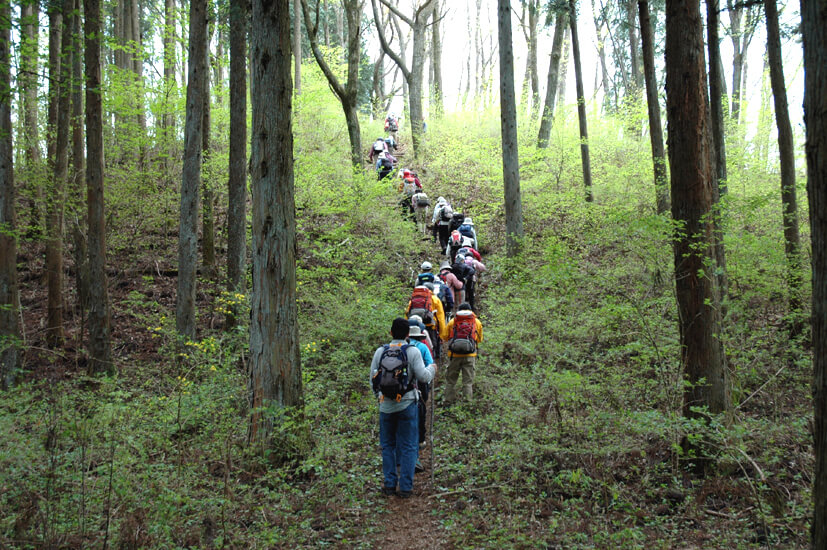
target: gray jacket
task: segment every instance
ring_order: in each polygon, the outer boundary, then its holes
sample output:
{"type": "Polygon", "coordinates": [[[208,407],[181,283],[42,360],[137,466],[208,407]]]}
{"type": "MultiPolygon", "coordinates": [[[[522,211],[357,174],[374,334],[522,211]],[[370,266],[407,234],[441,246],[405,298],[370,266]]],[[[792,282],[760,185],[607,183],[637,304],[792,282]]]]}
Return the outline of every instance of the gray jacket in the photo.
{"type": "MultiPolygon", "coordinates": [[[[430,383],[435,374],[435,367],[432,365],[425,367],[421,352],[414,346],[410,344],[407,350],[409,376],[418,381],[425,383],[430,383]]],[[[399,402],[388,399],[383,399],[378,406],[381,413],[392,413],[402,411],[418,399],[418,391],[414,388],[403,395],[399,402]]],[[[374,354],[371,366],[370,377],[370,382],[372,382],[374,376],[379,369],[379,364],[384,348],[380,346],[374,354]]],[[[400,346],[408,343],[404,340],[397,340],[395,339],[390,342],[390,346],[400,346]]]]}

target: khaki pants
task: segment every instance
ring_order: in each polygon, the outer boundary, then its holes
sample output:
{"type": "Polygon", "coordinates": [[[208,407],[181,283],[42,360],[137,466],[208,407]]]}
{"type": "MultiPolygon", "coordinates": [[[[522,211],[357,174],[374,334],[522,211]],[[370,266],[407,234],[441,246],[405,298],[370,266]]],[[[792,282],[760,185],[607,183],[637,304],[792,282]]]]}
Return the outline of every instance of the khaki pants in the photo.
{"type": "Polygon", "coordinates": [[[461,372],[462,375],[462,389],[463,395],[466,400],[470,401],[472,397],[472,386],[474,378],[476,357],[452,357],[448,366],[445,377],[446,383],[444,398],[446,405],[454,402],[456,398],[456,385],[461,372]]]}

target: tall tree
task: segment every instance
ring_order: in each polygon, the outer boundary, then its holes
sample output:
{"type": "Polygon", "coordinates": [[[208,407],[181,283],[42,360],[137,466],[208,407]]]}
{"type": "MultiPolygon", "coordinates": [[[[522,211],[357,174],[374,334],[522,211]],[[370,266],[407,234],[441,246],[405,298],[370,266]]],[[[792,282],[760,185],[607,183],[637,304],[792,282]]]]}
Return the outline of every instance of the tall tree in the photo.
{"type": "MultiPolygon", "coordinates": [[[[72,15],[72,44],[73,48],[72,63],[71,132],[72,148],[71,167],[72,165],[70,192],[73,199],[67,202],[70,206],[70,222],[72,235],[78,308],[84,316],[88,306],[89,286],[88,248],[86,238],[86,218],[83,213],[85,195],[84,190],[85,185],[84,176],[85,153],[83,125],[83,63],[82,54],[83,48],[81,26],[81,0],[74,0],[74,7],[72,15]]],[[[83,330],[79,334],[82,341],[83,330]]]]}
{"type": "Polygon", "coordinates": [[[402,56],[391,49],[382,29],[381,19],[377,6],[376,0],[371,0],[375,20],[381,45],[385,52],[400,68],[409,88],[410,125],[414,152],[415,157],[420,149],[420,143],[423,129],[422,88],[423,72],[425,60],[426,31],[429,18],[434,8],[435,0],[423,0],[415,5],[414,12],[411,16],[407,16],[387,0],[378,0],[385,6],[397,17],[403,21],[413,30],[413,49],[410,69],[402,56]]]}
{"type": "Polygon", "coordinates": [[[253,207],[253,281],[250,338],[250,374],[249,387],[251,420],[249,436],[251,444],[259,445],[263,449],[272,449],[273,415],[269,411],[302,406],[303,400],[296,293],[296,237],[293,160],[290,20],[287,0],[253,0],[251,41],[252,99],[253,122],[251,159],[253,207]]]}
{"type": "Polygon", "coordinates": [[[176,78],[175,74],[176,62],[176,44],[175,40],[177,12],[175,0],[164,0],[164,26],[162,38],[163,50],[163,61],[164,81],[163,85],[164,95],[162,122],[163,134],[166,145],[166,163],[168,168],[171,164],[171,160],[175,158],[174,139],[175,133],[174,100],[173,95],[176,89],[176,78]]]}
{"type": "Polygon", "coordinates": [[[662,215],[669,211],[669,192],[667,186],[668,182],[658,90],[654,61],[654,46],[653,33],[648,0],[638,0],[645,84],[646,90],[651,147],[652,151],[654,180],[657,212],[662,215]]]}
{"type": "Polygon", "coordinates": [[[514,71],[510,0],[498,0],[498,28],[500,71],[500,95],[503,173],[504,183],[507,257],[514,257],[518,255],[522,246],[523,230],[522,210],[520,188],[515,88],[514,90],[514,71]]]}
{"type": "Polygon", "coordinates": [[[715,252],[717,267],[715,271],[716,282],[722,303],[722,313],[726,313],[726,300],[728,293],[728,282],[726,274],[726,258],[722,226],[722,215],[720,198],[726,191],[726,150],[723,111],[723,95],[722,86],[724,79],[720,54],[718,30],[719,24],[719,0],[706,0],[707,12],[707,39],[709,55],[709,85],[711,130],[713,146],[713,164],[716,177],[713,182],[712,191],[713,195],[715,252]]]}
{"type": "Polygon", "coordinates": [[[440,11],[440,7],[439,0],[435,0],[435,5],[433,14],[432,33],[431,64],[433,75],[432,81],[431,112],[432,117],[441,118],[444,111],[443,85],[442,70],[442,41],[440,27],[441,21],[444,16],[440,11]]]}
{"type": "Polygon", "coordinates": [[[21,366],[20,340],[21,334],[19,319],[20,312],[19,293],[17,274],[17,247],[15,206],[16,198],[13,164],[12,130],[11,115],[12,104],[10,39],[11,23],[10,2],[6,1],[0,3],[0,387],[6,389],[13,385],[17,372],[21,366]]]}
{"type": "Polygon", "coordinates": [[[527,101],[527,108],[533,120],[539,114],[539,82],[537,48],[538,25],[540,12],[538,0],[521,0],[523,5],[523,15],[520,21],[527,47],[527,54],[525,75],[523,80],[524,94],[527,101]]]}
{"type": "Polygon", "coordinates": [[[560,72],[560,65],[561,53],[565,31],[567,27],[567,11],[562,11],[557,14],[556,19],[548,72],[546,94],[539,132],[538,133],[538,148],[547,148],[554,115],[555,100],[558,87],[558,79],[560,72]]]}
{"type": "Polygon", "coordinates": [[[562,51],[562,55],[560,63],[560,75],[558,81],[558,86],[556,96],[557,107],[565,106],[566,97],[568,69],[568,63],[571,50],[571,27],[567,25],[563,39],[562,51]]]}
{"type": "MultiPolygon", "coordinates": [[[[203,197],[202,220],[202,262],[206,277],[213,277],[215,270],[216,258],[215,245],[214,194],[210,178],[201,177],[201,182],[203,197]]],[[[211,153],[211,97],[210,72],[208,66],[203,75],[204,92],[202,96],[203,101],[202,120],[202,163],[207,164],[211,153]]],[[[209,44],[211,32],[207,32],[206,51],[209,52],[210,48],[209,44]]],[[[211,15],[207,20],[213,20],[211,15]]]]}
{"type": "MultiPolygon", "coordinates": [[[[176,302],[176,327],[179,335],[194,339],[196,333],[195,314],[196,284],[198,249],[199,191],[201,175],[202,151],[202,134],[204,99],[203,95],[205,88],[204,79],[208,78],[207,55],[207,37],[206,0],[191,0],[189,16],[188,81],[187,92],[184,160],[183,164],[180,209],[178,278],[176,302]]],[[[290,61],[288,57],[287,62],[289,71],[290,61]]]]}
{"type": "Polygon", "coordinates": [[[745,79],[744,75],[747,51],[750,44],[760,18],[760,11],[753,3],[736,0],[727,0],[727,11],[730,19],[729,34],[733,48],[731,107],[731,118],[737,122],[740,116],[740,100],[745,79]]]}
{"type": "MultiPolygon", "coordinates": [[[[246,240],[247,158],[246,154],[247,138],[247,92],[246,88],[247,74],[246,64],[247,58],[246,38],[247,0],[230,0],[230,109],[229,170],[228,188],[227,245],[228,291],[244,294],[246,287],[246,240]]],[[[233,308],[227,322],[228,327],[235,325],[237,310],[233,308]]]]}
{"type": "MultiPolygon", "coordinates": [[[[295,78],[294,87],[296,94],[301,94],[301,60],[302,56],[301,45],[301,30],[302,4],[302,0],[293,0],[293,50],[294,56],[295,78]]],[[[317,1],[317,15],[318,11],[318,0],[317,1]]]]}
{"type": "Polygon", "coordinates": [[[337,77],[326,61],[318,43],[318,35],[320,22],[319,1],[316,2],[315,21],[311,16],[306,0],[301,0],[302,8],[304,12],[305,22],[313,54],[328,82],[330,87],[341,103],[345,116],[351,148],[351,162],[354,167],[361,166],[361,138],[357,107],[359,87],[359,66],[361,55],[361,37],[360,33],[361,25],[362,0],[343,0],[348,29],[347,63],[348,67],[346,84],[342,86],[337,77]]]}
{"type": "Polygon", "coordinates": [[[584,181],[585,195],[586,201],[589,202],[593,201],[588,134],[584,89],[580,56],[579,42],[577,28],[576,8],[574,0],[569,0],[569,20],[571,32],[572,49],[575,73],[577,96],[579,125],[581,146],[581,161],[584,181]]]}
{"type": "Polygon", "coordinates": [[[706,71],[699,0],[666,0],[666,91],[672,210],[672,215],[679,228],[674,244],[675,280],[680,334],[681,358],[686,384],[684,394],[684,415],[697,416],[694,407],[707,407],[712,414],[730,410],[729,383],[723,346],[720,338],[721,320],[714,278],[709,276],[709,265],[714,265],[714,229],[710,214],[712,209],[712,186],[715,177],[708,123],[706,71]]]}
{"type": "Polygon", "coordinates": [[[640,69],[639,54],[638,47],[639,43],[636,30],[635,4],[634,0],[626,0],[625,6],[626,18],[626,24],[629,37],[631,77],[630,75],[630,83],[633,88],[630,95],[637,96],[643,85],[644,76],[640,69]]]}
{"type": "Polygon", "coordinates": [[[803,38],[805,91],[804,96],[804,119],[806,126],[806,147],[807,181],[812,248],[812,328],[813,368],[814,448],[815,460],[812,491],[814,510],[811,526],[811,549],[816,550],[827,548],[827,13],[821,0],[801,0],[801,29],[803,38]]]}
{"type": "Polygon", "coordinates": [[[103,169],[102,81],[101,76],[101,19],[100,0],[84,0],[84,27],[85,45],[84,50],[86,90],[86,136],[87,168],[86,172],[87,192],[89,264],[90,275],[89,284],[95,291],[90,294],[89,311],[89,369],[90,373],[115,372],[115,366],[112,358],[110,317],[106,271],[105,221],[103,169]]]}
{"type": "MultiPolygon", "coordinates": [[[[801,306],[801,277],[800,240],[798,222],[798,212],[795,177],[795,159],[792,126],[790,122],[782,58],[780,33],[776,0],[764,0],[767,30],[767,49],[778,136],[780,162],[782,214],[787,270],[787,281],[789,289],[789,305],[792,312],[800,311],[801,306]]],[[[793,325],[793,332],[797,333],[800,329],[798,320],[793,325]]]]}
{"type": "Polygon", "coordinates": [[[27,179],[25,186],[29,188],[32,198],[30,232],[33,235],[37,233],[43,220],[42,203],[42,190],[36,174],[41,161],[41,153],[39,141],[38,120],[39,22],[40,8],[40,0],[23,0],[21,7],[21,19],[22,33],[20,49],[20,70],[18,74],[18,83],[20,87],[24,136],[23,145],[25,152],[27,179]]]}

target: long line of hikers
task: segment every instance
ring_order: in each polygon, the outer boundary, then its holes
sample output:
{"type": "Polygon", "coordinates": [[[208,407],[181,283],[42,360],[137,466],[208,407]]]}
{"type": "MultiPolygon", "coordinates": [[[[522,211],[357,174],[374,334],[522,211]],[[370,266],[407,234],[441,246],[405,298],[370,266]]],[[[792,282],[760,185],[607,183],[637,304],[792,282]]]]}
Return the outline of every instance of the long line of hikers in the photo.
{"type": "MultiPolygon", "coordinates": [[[[383,494],[408,498],[412,495],[414,471],[425,471],[419,460],[419,448],[426,443],[426,423],[429,398],[433,420],[432,382],[438,370],[438,364],[445,355],[447,364],[442,404],[448,408],[457,402],[457,383],[462,376],[462,399],[471,402],[478,346],[483,341],[483,326],[476,314],[475,291],[479,275],[486,271],[479,250],[479,240],[472,218],[454,210],[446,197],[439,196],[431,212],[429,200],[416,173],[411,170],[400,170],[398,189],[403,215],[412,217],[422,235],[427,235],[429,213],[432,239],[444,256],[437,270],[429,260],[422,263],[403,316],[398,317],[391,323],[390,342],[377,348],[373,356],[370,373],[372,388],[379,402],[380,443],[383,462],[383,494]]],[[[378,141],[393,147],[381,137],[370,149],[381,160],[391,154],[378,141]]],[[[433,433],[431,433],[432,465],[433,469],[433,433]]]]}

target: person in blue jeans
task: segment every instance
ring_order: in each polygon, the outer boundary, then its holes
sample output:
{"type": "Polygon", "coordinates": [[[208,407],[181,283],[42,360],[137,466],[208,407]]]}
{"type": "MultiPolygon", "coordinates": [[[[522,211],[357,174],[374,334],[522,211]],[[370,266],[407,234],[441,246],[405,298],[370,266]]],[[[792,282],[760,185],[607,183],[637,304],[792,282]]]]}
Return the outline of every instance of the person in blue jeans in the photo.
{"type": "Polygon", "coordinates": [[[393,320],[391,328],[392,341],[386,346],[379,347],[374,354],[371,366],[370,377],[371,383],[378,374],[386,352],[404,351],[410,383],[398,399],[391,399],[378,392],[379,406],[380,444],[382,451],[383,473],[384,479],[382,493],[386,495],[396,494],[398,484],[398,495],[403,498],[410,498],[413,488],[414,469],[418,456],[419,427],[418,422],[418,403],[419,393],[416,387],[416,382],[430,383],[436,373],[436,364],[426,366],[421,353],[416,347],[408,344],[406,340],[409,334],[409,324],[406,319],[399,317],[393,320]]]}

